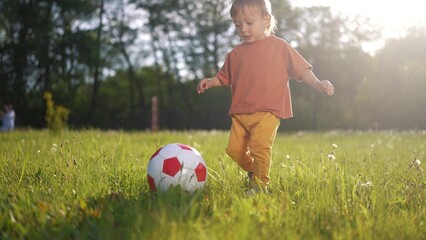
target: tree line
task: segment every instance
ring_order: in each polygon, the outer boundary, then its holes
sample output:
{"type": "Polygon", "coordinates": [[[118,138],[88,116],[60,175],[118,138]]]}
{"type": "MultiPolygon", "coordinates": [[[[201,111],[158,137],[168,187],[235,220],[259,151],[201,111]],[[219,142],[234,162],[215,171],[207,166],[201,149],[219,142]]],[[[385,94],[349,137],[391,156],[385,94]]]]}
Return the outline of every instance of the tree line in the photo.
{"type": "MultiPolygon", "coordinates": [[[[230,0],[207,1],[173,0],[1,0],[0,8],[0,103],[12,102],[17,114],[17,126],[39,128],[46,127],[45,119],[46,107],[43,97],[44,92],[50,92],[54,101],[70,110],[68,124],[72,128],[131,129],[146,129],[150,127],[152,97],[156,96],[159,100],[160,127],[164,129],[228,129],[230,123],[227,114],[231,98],[229,88],[217,88],[200,95],[196,94],[195,87],[199,79],[206,76],[213,76],[220,68],[229,50],[239,42],[229,15],[230,0]]],[[[273,12],[279,21],[276,35],[287,40],[314,66],[313,70],[319,78],[328,79],[335,85],[336,93],[331,99],[318,94],[305,85],[292,81],[291,85],[295,118],[283,122],[282,127],[291,130],[358,129],[426,129],[426,108],[422,105],[426,100],[426,96],[423,92],[426,88],[426,31],[424,26],[414,26],[398,39],[388,39],[385,45],[373,55],[363,51],[363,44],[380,38],[380,31],[364,17],[351,18],[334,12],[328,7],[297,8],[291,5],[289,1],[272,0],[273,12]]]]}

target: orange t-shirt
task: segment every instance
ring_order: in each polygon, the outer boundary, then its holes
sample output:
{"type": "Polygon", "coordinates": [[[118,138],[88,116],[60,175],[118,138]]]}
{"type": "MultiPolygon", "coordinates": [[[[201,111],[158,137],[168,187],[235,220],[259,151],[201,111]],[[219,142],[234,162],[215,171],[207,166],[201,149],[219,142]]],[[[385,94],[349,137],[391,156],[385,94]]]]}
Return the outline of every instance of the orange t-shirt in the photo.
{"type": "Polygon", "coordinates": [[[289,84],[289,79],[294,79],[299,80],[304,71],[313,68],[301,55],[284,40],[272,35],[252,43],[243,43],[237,46],[229,52],[223,66],[216,76],[220,80],[223,85],[230,86],[232,90],[232,101],[229,114],[264,112],[269,112],[282,119],[293,117],[291,102],[291,98],[289,84]]]}

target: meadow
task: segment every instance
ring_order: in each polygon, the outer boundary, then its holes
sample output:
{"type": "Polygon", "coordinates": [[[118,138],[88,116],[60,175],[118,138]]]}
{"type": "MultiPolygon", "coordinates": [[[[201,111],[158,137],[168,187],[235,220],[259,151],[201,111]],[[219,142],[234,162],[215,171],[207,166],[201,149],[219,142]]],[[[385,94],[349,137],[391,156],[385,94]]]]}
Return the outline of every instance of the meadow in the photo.
{"type": "Polygon", "coordinates": [[[59,135],[52,135],[48,131],[18,130],[13,132],[0,134],[0,239],[426,239],[426,178],[423,170],[426,156],[426,131],[394,132],[319,132],[279,133],[274,146],[270,189],[272,193],[268,195],[260,194],[250,198],[245,195],[247,188],[247,177],[225,153],[228,131],[138,132],[100,131],[95,130],[79,131],[66,131],[59,135]],[[176,142],[183,143],[194,147],[201,152],[209,168],[208,183],[204,189],[192,195],[176,191],[161,193],[150,193],[146,178],[146,169],[149,158],[160,146],[176,142]]]}

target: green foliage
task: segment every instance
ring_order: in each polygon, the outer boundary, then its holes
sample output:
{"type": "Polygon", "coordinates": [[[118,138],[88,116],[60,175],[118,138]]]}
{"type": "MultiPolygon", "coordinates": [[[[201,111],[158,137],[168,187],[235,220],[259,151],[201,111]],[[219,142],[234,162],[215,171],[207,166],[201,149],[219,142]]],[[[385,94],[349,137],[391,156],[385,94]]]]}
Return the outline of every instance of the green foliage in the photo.
{"type": "Polygon", "coordinates": [[[426,43],[426,29],[411,29],[408,35],[402,38],[398,39],[389,40],[383,49],[378,52],[373,64],[377,66],[373,76],[365,79],[361,86],[362,88],[358,93],[363,100],[360,106],[364,110],[363,114],[370,117],[367,120],[374,120],[383,128],[418,128],[422,129],[426,128],[426,122],[421,120],[426,117],[426,110],[422,103],[426,101],[426,96],[423,92],[426,87],[426,83],[424,77],[426,73],[426,69],[423,67],[426,63],[426,48],[422,46],[426,43]]]}
{"type": "Polygon", "coordinates": [[[224,153],[228,133],[217,131],[158,132],[154,134],[143,132],[86,131],[82,132],[67,131],[62,135],[52,135],[45,131],[18,131],[0,135],[0,211],[0,239],[284,239],[424,239],[426,235],[425,221],[426,215],[426,176],[422,169],[426,153],[426,132],[340,132],[279,134],[275,142],[271,175],[271,195],[260,195],[250,198],[245,197],[247,182],[246,175],[224,153]],[[192,196],[175,191],[163,193],[151,193],[146,182],[146,169],[149,158],[159,147],[172,142],[181,142],[197,148],[204,157],[209,168],[209,178],[206,188],[192,196]]]}
{"type": "MultiPolygon", "coordinates": [[[[221,66],[230,48],[240,43],[228,13],[231,0],[134,1],[50,0],[27,1],[1,0],[0,5],[0,102],[13,102],[17,115],[17,126],[44,127],[43,115],[38,114],[45,109],[41,96],[46,90],[55,95],[55,100],[73,109],[69,119],[70,124],[76,128],[88,127],[122,129],[149,129],[151,96],[158,96],[160,100],[160,126],[164,129],[225,129],[229,128],[229,119],[226,115],[230,100],[230,89],[213,90],[201,95],[195,94],[195,85],[200,78],[213,76],[221,66]],[[105,3],[102,25],[99,21],[101,2],[105,3]],[[96,79],[95,72],[101,73],[96,79]]],[[[372,27],[368,20],[358,16],[354,18],[338,14],[328,7],[294,8],[290,1],[272,0],[273,12],[278,21],[277,36],[287,39],[313,66],[314,73],[321,79],[329,79],[336,88],[335,95],[330,98],[315,92],[304,84],[291,83],[295,118],[287,121],[283,127],[291,130],[356,129],[426,129],[426,110],[421,103],[426,101],[424,76],[426,35],[424,27],[408,30],[403,37],[388,40],[386,45],[374,56],[364,52],[362,46],[366,43],[378,39],[379,30],[372,27]]]]}
{"type": "Polygon", "coordinates": [[[70,110],[60,105],[55,105],[54,100],[53,102],[52,94],[49,92],[45,92],[43,96],[44,96],[46,103],[46,110],[45,119],[48,129],[55,133],[60,133],[66,126],[67,121],[70,110]]]}
{"type": "Polygon", "coordinates": [[[0,5],[0,55],[2,59],[0,63],[0,76],[2,80],[0,87],[1,97],[12,102],[20,117],[17,122],[23,125],[39,126],[42,121],[41,115],[34,113],[42,111],[41,106],[43,101],[40,97],[44,91],[61,92],[61,96],[71,105],[72,99],[76,90],[83,82],[88,71],[87,64],[94,62],[87,60],[93,54],[95,47],[87,34],[90,30],[82,29],[83,22],[91,20],[91,16],[96,9],[96,1],[86,0],[82,1],[66,0],[47,0],[27,1],[1,0],[0,5]],[[88,43],[92,43],[91,47],[85,47],[88,43]]]}

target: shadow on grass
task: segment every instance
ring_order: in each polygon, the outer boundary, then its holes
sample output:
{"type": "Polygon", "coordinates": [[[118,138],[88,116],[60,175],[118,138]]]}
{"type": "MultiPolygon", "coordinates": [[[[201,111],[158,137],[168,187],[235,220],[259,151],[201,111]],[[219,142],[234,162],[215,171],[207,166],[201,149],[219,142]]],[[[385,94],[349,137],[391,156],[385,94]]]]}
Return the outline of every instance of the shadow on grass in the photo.
{"type": "Polygon", "coordinates": [[[155,237],[162,239],[167,239],[173,232],[170,226],[182,224],[187,224],[199,218],[200,214],[205,214],[205,209],[198,207],[208,200],[205,190],[190,194],[175,189],[170,191],[161,193],[157,192],[143,192],[138,197],[130,198],[123,193],[119,192],[108,192],[106,195],[77,201],[70,207],[66,213],[62,213],[62,218],[57,217],[53,218],[47,216],[48,220],[42,229],[37,229],[29,230],[27,236],[30,239],[143,239],[155,237]]]}

